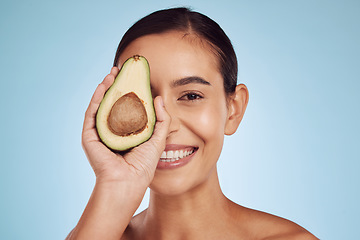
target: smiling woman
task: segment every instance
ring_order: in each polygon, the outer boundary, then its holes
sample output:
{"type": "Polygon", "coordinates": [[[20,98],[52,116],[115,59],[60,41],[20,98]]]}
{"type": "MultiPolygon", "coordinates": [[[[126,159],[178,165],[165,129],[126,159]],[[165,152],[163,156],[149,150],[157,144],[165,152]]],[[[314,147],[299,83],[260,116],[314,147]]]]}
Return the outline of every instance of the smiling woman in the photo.
{"type": "Polygon", "coordinates": [[[219,183],[216,165],[221,152],[225,135],[231,135],[236,131],[243,117],[248,101],[248,92],[246,86],[242,84],[236,85],[237,73],[236,57],[230,41],[220,27],[213,21],[204,15],[182,8],[177,8],[155,12],[135,23],[124,36],[119,45],[111,72],[97,88],[86,112],[83,131],[83,147],[96,175],[96,182],[93,193],[83,214],[77,225],[67,239],[316,239],[313,235],[293,222],[265,213],[243,207],[231,201],[222,193],[219,183]],[[124,62],[133,55],[142,55],[149,61],[151,86],[157,118],[154,134],[148,141],[124,154],[112,152],[101,143],[95,128],[95,114],[106,90],[110,87],[124,62]],[[151,189],[148,209],[133,217],[148,187],[151,189]]]}

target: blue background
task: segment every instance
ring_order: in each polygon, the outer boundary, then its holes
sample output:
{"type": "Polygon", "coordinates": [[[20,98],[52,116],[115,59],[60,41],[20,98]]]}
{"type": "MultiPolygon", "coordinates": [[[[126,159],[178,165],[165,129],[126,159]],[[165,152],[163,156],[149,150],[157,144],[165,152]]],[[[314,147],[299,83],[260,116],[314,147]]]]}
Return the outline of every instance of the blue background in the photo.
{"type": "MultiPolygon", "coordinates": [[[[117,45],[125,31],[138,19],[155,10],[176,6],[190,6],[212,18],[220,24],[233,42],[239,61],[239,81],[249,86],[250,100],[243,122],[235,135],[227,137],[219,165],[221,184],[226,195],[239,204],[291,219],[309,230],[322,239],[357,239],[360,209],[359,174],[360,94],[360,60],[360,1],[307,0],[297,1],[276,0],[252,1],[144,1],[29,1],[14,1],[0,1],[0,16],[1,115],[0,124],[1,140],[0,209],[0,239],[63,239],[77,222],[91,193],[95,178],[81,147],[81,133],[83,116],[93,92],[97,85],[110,70],[117,45]]],[[[147,193],[140,210],[145,208],[148,197],[147,193]]]]}

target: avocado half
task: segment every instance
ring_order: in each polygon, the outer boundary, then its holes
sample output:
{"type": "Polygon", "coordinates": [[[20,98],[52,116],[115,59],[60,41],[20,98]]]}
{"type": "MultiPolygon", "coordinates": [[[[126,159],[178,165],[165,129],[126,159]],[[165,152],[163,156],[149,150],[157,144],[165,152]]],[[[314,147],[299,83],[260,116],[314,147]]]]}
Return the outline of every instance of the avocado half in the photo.
{"type": "Polygon", "coordinates": [[[96,126],[98,134],[103,143],[109,148],[116,151],[123,151],[134,147],[148,140],[151,136],[153,132],[156,119],[152,95],[150,85],[150,72],[148,62],[144,56],[135,55],[125,61],[113,84],[107,91],[98,109],[96,117],[96,126]]]}

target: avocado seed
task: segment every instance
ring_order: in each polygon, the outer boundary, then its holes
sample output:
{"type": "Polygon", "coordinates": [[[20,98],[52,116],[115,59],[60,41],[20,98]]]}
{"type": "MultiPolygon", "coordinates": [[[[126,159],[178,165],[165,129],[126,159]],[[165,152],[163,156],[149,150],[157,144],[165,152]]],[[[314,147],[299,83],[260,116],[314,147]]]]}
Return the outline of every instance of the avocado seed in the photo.
{"type": "Polygon", "coordinates": [[[121,136],[127,136],[132,134],[136,134],[141,132],[145,129],[148,120],[145,108],[142,102],[139,98],[133,91],[124,95],[117,100],[112,107],[108,119],[108,125],[110,130],[115,134],[121,136]]]}

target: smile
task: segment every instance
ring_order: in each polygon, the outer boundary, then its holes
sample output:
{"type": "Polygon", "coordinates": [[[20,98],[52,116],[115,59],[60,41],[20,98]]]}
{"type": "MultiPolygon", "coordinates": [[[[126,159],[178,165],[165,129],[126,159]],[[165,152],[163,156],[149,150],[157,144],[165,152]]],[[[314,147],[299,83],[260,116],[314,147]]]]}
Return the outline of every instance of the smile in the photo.
{"type": "Polygon", "coordinates": [[[173,162],[181,159],[186,157],[190,155],[194,152],[194,148],[193,148],[189,150],[182,149],[180,150],[174,150],[176,151],[171,150],[167,151],[163,151],[162,156],[161,154],[160,161],[163,162],[173,162]]]}
{"type": "Polygon", "coordinates": [[[178,168],[185,165],[190,162],[190,161],[198,150],[198,147],[182,145],[170,144],[171,145],[167,145],[160,158],[157,167],[157,169],[161,169],[163,170],[168,169],[173,169],[178,168]]]}

